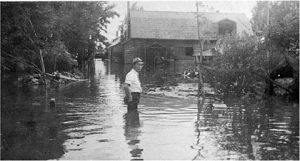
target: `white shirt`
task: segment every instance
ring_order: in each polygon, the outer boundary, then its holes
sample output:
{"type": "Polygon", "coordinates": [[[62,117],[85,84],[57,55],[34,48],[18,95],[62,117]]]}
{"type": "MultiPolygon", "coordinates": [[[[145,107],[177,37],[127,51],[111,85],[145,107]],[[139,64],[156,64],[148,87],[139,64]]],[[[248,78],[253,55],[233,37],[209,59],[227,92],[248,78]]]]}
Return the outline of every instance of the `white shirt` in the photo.
{"type": "Polygon", "coordinates": [[[141,83],[140,82],[139,78],[139,74],[136,70],[132,69],[131,70],[131,71],[127,73],[125,80],[125,84],[126,83],[130,85],[129,87],[131,91],[132,92],[136,92],[141,93],[142,91],[141,83]]]}

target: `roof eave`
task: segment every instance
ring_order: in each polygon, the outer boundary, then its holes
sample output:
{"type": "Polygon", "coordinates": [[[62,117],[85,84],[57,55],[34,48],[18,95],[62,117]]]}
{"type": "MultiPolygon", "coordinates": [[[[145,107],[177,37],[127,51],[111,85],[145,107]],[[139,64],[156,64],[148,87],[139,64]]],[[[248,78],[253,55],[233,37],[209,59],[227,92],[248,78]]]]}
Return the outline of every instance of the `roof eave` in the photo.
{"type": "MultiPolygon", "coordinates": [[[[158,40],[167,40],[165,41],[169,40],[184,41],[199,41],[199,39],[171,39],[163,38],[165,39],[159,38],[152,38],[138,37],[133,37],[130,39],[143,39],[158,40]]],[[[211,38],[206,38],[206,40],[218,40],[218,37],[213,37],[211,38]]]]}

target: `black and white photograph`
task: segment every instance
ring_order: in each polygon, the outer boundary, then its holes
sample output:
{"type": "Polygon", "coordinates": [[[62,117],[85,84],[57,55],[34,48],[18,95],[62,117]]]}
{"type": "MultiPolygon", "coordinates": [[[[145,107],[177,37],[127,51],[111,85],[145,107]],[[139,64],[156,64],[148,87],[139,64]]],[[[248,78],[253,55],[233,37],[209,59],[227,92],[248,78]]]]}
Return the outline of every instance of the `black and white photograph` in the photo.
{"type": "Polygon", "coordinates": [[[179,1],[121,1],[1,1],[1,124],[1,160],[191,160],[299,160],[299,1],[231,0],[179,1]]]}

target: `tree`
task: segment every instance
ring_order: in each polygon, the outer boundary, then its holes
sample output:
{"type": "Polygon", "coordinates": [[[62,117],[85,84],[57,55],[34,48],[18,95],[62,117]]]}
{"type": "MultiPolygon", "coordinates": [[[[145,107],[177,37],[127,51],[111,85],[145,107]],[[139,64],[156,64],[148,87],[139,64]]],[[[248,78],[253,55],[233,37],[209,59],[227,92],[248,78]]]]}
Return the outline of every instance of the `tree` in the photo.
{"type": "MultiPolygon", "coordinates": [[[[64,61],[67,65],[74,65],[74,57],[82,64],[86,63],[87,59],[91,59],[98,43],[106,43],[106,38],[100,33],[105,32],[110,18],[118,14],[112,10],[114,6],[106,4],[108,2],[19,2],[11,3],[5,2],[1,4],[1,34],[2,38],[1,45],[1,69],[8,72],[14,72],[26,69],[29,73],[36,72],[42,73],[43,63],[38,61],[45,58],[46,72],[50,72],[57,69],[56,62],[64,61]]],[[[69,68],[63,68],[63,70],[69,70],[69,68]]]]}
{"type": "Polygon", "coordinates": [[[71,54],[76,58],[80,67],[84,67],[88,60],[92,58],[97,46],[96,47],[97,43],[105,43],[106,39],[100,32],[106,32],[107,25],[109,22],[109,18],[119,15],[111,9],[115,6],[111,5],[107,5],[107,2],[65,2],[63,8],[64,12],[67,12],[67,16],[65,16],[65,21],[70,22],[64,27],[64,32],[62,36],[67,48],[69,49],[71,54]]]}
{"type": "Polygon", "coordinates": [[[219,40],[223,47],[224,54],[219,55],[215,58],[211,64],[213,68],[203,67],[206,69],[205,74],[205,80],[208,82],[214,82],[217,89],[219,93],[239,95],[243,95],[248,92],[252,93],[259,92],[264,92],[262,91],[254,91],[253,89],[257,86],[261,86],[264,82],[264,77],[263,79],[265,69],[268,65],[265,53],[264,47],[257,44],[257,38],[254,36],[246,36],[248,35],[242,37],[234,35],[235,36],[229,36],[219,40]]]}
{"type": "MultiPolygon", "coordinates": [[[[269,63],[278,65],[274,68],[269,66],[268,74],[270,78],[274,79],[277,77],[279,70],[288,70],[284,73],[292,73],[294,80],[297,85],[299,80],[299,1],[282,1],[270,2],[264,1],[266,2],[258,2],[256,6],[253,11],[252,26],[257,36],[264,39],[264,40],[261,44],[266,47],[269,63]],[[271,57],[280,57],[285,61],[278,62],[274,61],[271,57]],[[271,52],[271,50],[276,51],[280,52],[271,52]]],[[[270,79],[269,84],[269,88],[273,89],[273,84],[270,79]]],[[[295,90],[297,95],[299,89],[293,89],[295,90]]],[[[273,90],[269,90],[268,90],[271,95],[273,90]]],[[[294,88],[300,88],[296,85],[294,88]]]]}
{"type": "Polygon", "coordinates": [[[134,10],[141,11],[145,9],[141,6],[142,7],[139,7],[137,6],[137,2],[135,2],[131,5],[130,10],[134,10]]]}
{"type": "MultiPolygon", "coordinates": [[[[252,25],[255,35],[251,36],[247,35],[242,37],[234,36],[225,37],[217,42],[224,49],[224,54],[218,56],[213,60],[212,65],[214,67],[202,67],[208,70],[204,72],[206,81],[211,82],[215,82],[216,88],[220,93],[231,93],[236,95],[259,94],[263,94],[264,89],[268,89],[268,84],[274,84],[279,87],[284,89],[290,93],[297,94],[293,90],[275,81],[274,72],[273,72],[283,60],[290,60],[292,54],[295,61],[287,61],[290,62],[298,62],[299,48],[299,27],[295,27],[299,25],[299,2],[273,2],[259,1],[254,9],[253,14],[252,25]],[[288,24],[286,20],[290,21],[288,24]]],[[[293,63],[293,68],[289,68],[292,70],[300,68],[297,63],[293,63]]],[[[295,84],[299,84],[297,82],[298,77],[295,73],[294,76],[295,84]]],[[[298,87],[294,90],[298,91],[298,87]]]]}
{"type": "Polygon", "coordinates": [[[270,44],[283,49],[287,51],[296,51],[299,47],[299,1],[277,1],[273,2],[265,1],[258,1],[256,5],[253,10],[253,17],[251,22],[253,29],[257,36],[265,36],[270,44]]]}
{"type": "Polygon", "coordinates": [[[45,70],[43,60],[43,50],[45,49],[51,38],[51,32],[53,28],[54,24],[54,15],[56,14],[53,8],[56,3],[31,3],[23,2],[21,3],[1,3],[1,32],[2,36],[1,49],[1,57],[5,60],[1,64],[2,69],[14,71],[18,69],[15,64],[22,64],[23,67],[29,67],[35,70],[35,72],[45,73],[45,70]],[[40,63],[36,63],[39,58],[40,63]]]}

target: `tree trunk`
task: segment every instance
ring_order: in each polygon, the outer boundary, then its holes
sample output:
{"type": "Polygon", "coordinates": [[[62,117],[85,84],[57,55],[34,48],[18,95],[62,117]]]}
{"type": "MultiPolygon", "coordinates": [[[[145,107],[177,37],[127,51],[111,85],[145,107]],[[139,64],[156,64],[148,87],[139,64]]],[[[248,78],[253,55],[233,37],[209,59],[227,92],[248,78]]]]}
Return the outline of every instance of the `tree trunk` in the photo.
{"type": "Polygon", "coordinates": [[[46,74],[45,69],[44,62],[43,58],[42,51],[43,50],[39,49],[39,53],[41,66],[42,70],[42,78],[45,85],[47,85],[46,83],[46,79],[45,72],[46,74]]]}
{"type": "Polygon", "coordinates": [[[59,56],[55,55],[54,58],[54,63],[53,72],[57,71],[56,70],[56,66],[57,58],[59,56]]]}
{"type": "MultiPolygon", "coordinates": [[[[46,73],[45,70],[44,62],[43,58],[42,51],[38,46],[36,46],[32,39],[30,39],[33,44],[37,49],[38,47],[39,52],[39,56],[42,70],[42,78],[45,85],[46,87],[45,73],[46,73]]],[[[30,24],[36,39],[38,42],[38,37],[36,33],[35,29],[30,18],[28,18],[28,20],[30,24]]]]}

